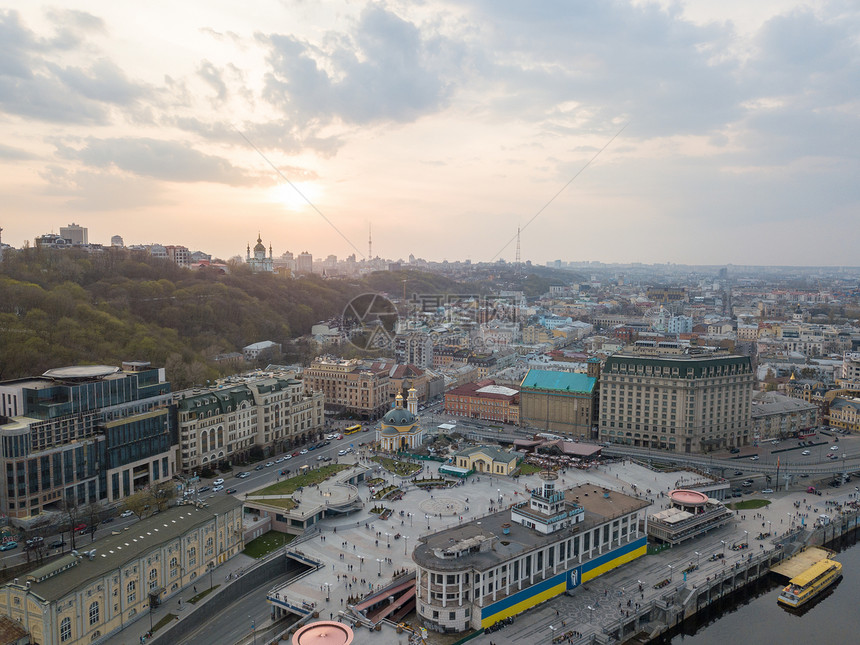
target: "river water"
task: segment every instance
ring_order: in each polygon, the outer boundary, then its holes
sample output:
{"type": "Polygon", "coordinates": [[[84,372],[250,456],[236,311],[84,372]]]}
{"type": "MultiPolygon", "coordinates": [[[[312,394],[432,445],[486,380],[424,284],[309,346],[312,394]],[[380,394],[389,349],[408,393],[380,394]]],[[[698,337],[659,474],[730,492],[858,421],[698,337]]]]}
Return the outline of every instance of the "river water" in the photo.
{"type": "Polygon", "coordinates": [[[843,565],[843,578],[827,592],[818,598],[800,614],[788,612],[776,603],[784,581],[772,574],[760,582],[712,607],[711,611],[685,623],[675,634],[656,642],[674,645],[796,645],[830,645],[860,643],[860,546],[856,532],[836,556],[843,565]]]}

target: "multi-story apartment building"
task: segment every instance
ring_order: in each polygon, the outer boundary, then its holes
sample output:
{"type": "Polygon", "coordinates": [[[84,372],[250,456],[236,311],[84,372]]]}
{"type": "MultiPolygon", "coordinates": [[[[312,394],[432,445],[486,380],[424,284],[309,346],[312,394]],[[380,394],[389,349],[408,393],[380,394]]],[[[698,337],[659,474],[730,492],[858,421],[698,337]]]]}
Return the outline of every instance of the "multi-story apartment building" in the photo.
{"type": "Polygon", "coordinates": [[[14,518],[26,518],[48,510],[57,510],[62,502],[78,505],[103,501],[117,501],[148,485],[170,479],[175,473],[175,430],[172,426],[168,407],[171,399],[170,386],[164,379],[164,370],[151,368],[149,363],[124,363],[122,369],[110,366],[87,366],[52,369],[39,377],[0,382],[0,466],[6,474],[6,486],[0,487],[0,511],[14,518]]]}
{"type": "Polygon", "coordinates": [[[119,533],[96,540],[86,552],[68,554],[9,583],[0,588],[0,612],[19,622],[30,634],[29,642],[44,645],[81,645],[99,642],[148,614],[151,603],[159,603],[198,581],[211,568],[238,554],[244,547],[242,525],[242,502],[230,496],[211,499],[205,506],[179,505],[136,523],[133,533],[119,533]]]}
{"type": "Polygon", "coordinates": [[[446,414],[513,424],[519,424],[519,391],[514,389],[494,384],[495,380],[486,380],[459,386],[445,393],[444,408],[446,414]]]}
{"type": "Polygon", "coordinates": [[[682,453],[700,453],[749,444],[751,439],[751,401],[754,378],[749,357],[728,355],[643,355],[631,353],[620,353],[607,358],[601,378],[600,415],[600,440],[661,449],[682,453]]]}
{"type": "Polygon", "coordinates": [[[245,383],[206,391],[188,391],[180,393],[176,405],[180,452],[179,462],[182,471],[189,472],[224,460],[245,459],[254,445],[279,452],[318,436],[324,425],[322,392],[306,392],[303,383],[293,378],[269,377],[249,380],[245,383]]]}
{"type": "Polygon", "coordinates": [[[191,254],[188,248],[180,245],[168,245],[164,247],[167,254],[167,258],[176,264],[183,267],[188,267],[191,263],[191,254]]]}
{"type": "Polygon", "coordinates": [[[302,375],[306,393],[322,392],[325,398],[325,406],[330,409],[348,412],[364,418],[376,419],[389,409],[389,373],[387,368],[375,370],[364,366],[356,359],[349,360],[318,357],[311,366],[304,370],[302,375]]]}
{"type": "Polygon", "coordinates": [[[430,334],[419,332],[414,332],[405,336],[403,340],[403,352],[402,363],[415,365],[422,368],[428,368],[433,366],[433,340],[430,334]]]}
{"type": "Polygon", "coordinates": [[[752,398],[752,409],[753,439],[761,441],[771,439],[780,439],[796,436],[797,432],[818,426],[820,422],[820,414],[819,407],[812,403],[808,403],[798,398],[794,398],[775,392],[756,392],[752,398]]]}

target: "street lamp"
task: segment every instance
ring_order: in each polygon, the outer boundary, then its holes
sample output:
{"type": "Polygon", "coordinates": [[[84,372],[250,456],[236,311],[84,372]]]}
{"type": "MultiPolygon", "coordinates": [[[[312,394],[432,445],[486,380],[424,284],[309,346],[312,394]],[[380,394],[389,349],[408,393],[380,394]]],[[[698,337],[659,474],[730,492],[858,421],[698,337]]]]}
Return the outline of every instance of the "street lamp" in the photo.
{"type": "Polygon", "coordinates": [[[768,531],[769,535],[772,534],[772,522],[768,520],[767,523],[768,527],[768,531]]]}
{"type": "Polygon", "coordinates": [[[210,563],[209,569],[210,579],[210,591],[213,587],[213,578],[214,564],[210,563]]]}
{"type": "Polygon", "coordinates": [[[670,571],[670,581],[672,581],[673,577],[673,575],[674,565],[669,564],[668,567],[670,571]]]}
{"type": "Polygon", "coordinates": [[[327,582],[323,584],[326,588],[326,602],[330,601],[330,590],[331,584],[327,582]]]}
{"type": "Polygon", "coordinates": [[[589,605],[587,606],[587,610],[589,610],[589,622],[592,622],[593,617],[593,613],[595,610],[595,608],[589,605]]]}
{"type": "Polygon", "coordinates": [[[387,547],[390,548],[390,533],[386,532],[385,534],[387,538],[387,547]]]}
{"type": "Polygon", "coordinates": [[[403,535],[404,540],[404,555],[407,555],[408,551],[408,542],[409,536],[405,535],[403,535]]]}
{"type": "Polygon", "coordinates": [[[748,549],[749,545],[748,531],[743,531],[745,537],[746,546],[748,549]]]}
{"type": "Polygon", "coordinates": [[[413,525],[413,519],[414,515],[412,512],[408,512],[408,516],[410,520],[410,527],[414,526],[413,525]]]}
{"type": "Polygon", "coordinates": [[[427,528],[429,531],[430,527],[430,519],[428,514],[425,514],[425,518],[427,521],[427,528]]]}
{"type": "Polygon", "coordinates": [[[381,577],[381,565],[383,561],[382,559],[378,558],[376,560],[378,563],[379,568],[378,573],[378,577],[381,577]]]}
{"type": "Polygon", "coordinates": [[[723,547],[723,556],[725,559],[726,552],[726,548],[727,544],[725,540],[722,540],[720,541],[723,547]]]}
{"type": "Polygon", "coordinates": [[[700,553],[697,551],[695,551],[694,554],[695,554],[697,559],[696,562],[696,566],[698,570],[699,567],[700,557],[700,553]]]}

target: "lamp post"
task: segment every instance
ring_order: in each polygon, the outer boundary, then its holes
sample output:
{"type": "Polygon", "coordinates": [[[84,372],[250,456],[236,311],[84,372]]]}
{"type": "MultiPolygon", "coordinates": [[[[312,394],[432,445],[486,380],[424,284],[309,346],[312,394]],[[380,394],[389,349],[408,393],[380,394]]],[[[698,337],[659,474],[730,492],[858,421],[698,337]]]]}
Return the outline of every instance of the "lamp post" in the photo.
{"type": "Polygon", "coordinates": [[[409,511],[408,516],[410,520],[410,527],[414,526],[413,525],[413,519],[414,515],[411,511],[410,513],[409,511]]]}
{"type": "Polygon", "coordinates": [[[404,555],[408,555],[408,542],[409,536],[407,535],[403,535],[404,540],[404,555]]]}
{"type": "Polygon", "coordinates": [[[378,573],[378,577],[381,577],[381,565],[383,561],[382,559],[378,558],[376,560],[378,563],[379,568],[378,573]]]}
{"type": "Polygon", "coordinates": [[[214,566],[211,562],[209,567],[210,581],[210,591],[213,587],[213,576],[214,566]]]}
{"type": "Polygon", "coordinates": [[[427,521],[427,528],[429,531],[430,527],[430,519],[428,514],[425,514],[425,518],[427,521]]]}
{"type": "Polygon", "coordinates": [[[748,549],[749,545],[748,531],[744,531],[746,546],[748,549]]]}
{"type": "Polygon", "coordinates": [[[326,588],[326,602],[330,601],[330,590],[331,584],[327,582],[323,584],[326,588]]]}
{"type": "Polygon", "coordinates": [[[720,541],[723,547],[723,558],[725,559],[726,554],[726,550],[727,544],[725,540],[722,540],[720,541]]]}
{"type": "Polygon", "coordinates": [[[670,571],[670,581],[674,580],[673,579],[673,575],[674,565],[669,564],[668,567],[670,571]]]}
{"type": "Polygon", "coordinates": [[[587,606],[587,610],[589,610],[589,622],[592,622],[593,617],[593,613],[595,609],[595,608],[589,605],[587,606]]]}
{"type": "Polygon", "coordinates": [[[767,522],[768,528],[768,533],[771,534],[772,534],[772,522],[768,520],[767,522]]]}
{"type": "Polygon", "coordinates": [[[695,554],[697,559],[696,562],[696,566],[698,570],[699,567],[700,557],[700,553],[697,551],[695,551],[694,554],[695,554]]]}
{"type": "Polygon", "coordinates": [[[391,534],[387,532],[385,534],[387,538],[387,548],[390,548],[390,538],[391,534]]]}
{"type": "Polygon", "coordinates": [[[790,523],[789,527],[793,529],[793,525],[794,521],[792,513],[788,512],[787,515],[789,519],[790,523]]]}

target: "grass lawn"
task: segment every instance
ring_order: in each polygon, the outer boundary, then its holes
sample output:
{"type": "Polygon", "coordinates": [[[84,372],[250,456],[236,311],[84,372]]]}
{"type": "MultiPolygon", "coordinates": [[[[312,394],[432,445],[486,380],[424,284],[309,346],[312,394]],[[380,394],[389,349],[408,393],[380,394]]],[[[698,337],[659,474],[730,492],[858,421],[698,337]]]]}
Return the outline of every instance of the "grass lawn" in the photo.
{"type": "Polygon", "coordinates": [[[377,491],[377,493],[372,496],[372,499],[379,500],[383,498],[390,493],[399,489],[393,485],[389,485],[381,490],[377,491]]]}
{"type": "Polygon", "coordinates": [[[733,510],[749,510],[762,508],[768,506],[771,502],[770,500],[760,499],[751,499],[733,503],[726,505],[733,510]]]}
{"type": "Polygon", "coordinates": [[[420,471],[422,467],[421,465],[395,460],[387,457],[377,456],[370,459],[373,461],[380,464],[389,471],[399,476],[408,476],[420,471]]]}
{"type": "Polygon", "coordinates": [[[190,599],[188,602],[192,604],[196,604],[200,600],[210,593],[217,589],[221,585],[217,584],[210,589],[207,589],[202,591],[190,599]]]}
{"type": "Polygon", "coordinates": [[[152,630],[153,634],[159,630],[159,629],[172,621],[176,620],[177,616],[171,613],[169,613],[161,619],[153,626],[152,630]]]}
{"type": "Polygon", "coordinates": [[[253,558],[258,559],[283,546],[293,540],[295,536],[291,534],[288,534],[275,531],[270,531],[247,544],[243,553],[253,558]]]}
{"type": "Polygon", "coordinates": [[[265,504],[282,508],[286,510],[291,510],[297,507],[298,505],[293,499],[289,498],[283,498],[281,499],[274,499],[258,500],[260,501],[265,503],[265,504]]]}
{"type": "MultiPolygon", "coordinates": [[[[284,495],[291,494],[301,487],[321,483],[339,472],[353,467],[349,464],[331,464],[309,471],[306,473],[289,478],[249,494],[249,499],[261,495],[284,495]]],[[[267,504],[273,500],[265,500],[267,504]]]]}
{"type": "Polygon", "coordinates": [[[522,462],[519,467],[520,473],[522,475],[528,475],[540,472],[544,469],[539,466],[526,462],[522,462]]]}

